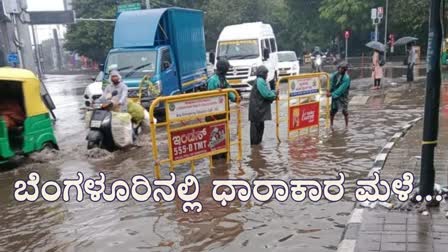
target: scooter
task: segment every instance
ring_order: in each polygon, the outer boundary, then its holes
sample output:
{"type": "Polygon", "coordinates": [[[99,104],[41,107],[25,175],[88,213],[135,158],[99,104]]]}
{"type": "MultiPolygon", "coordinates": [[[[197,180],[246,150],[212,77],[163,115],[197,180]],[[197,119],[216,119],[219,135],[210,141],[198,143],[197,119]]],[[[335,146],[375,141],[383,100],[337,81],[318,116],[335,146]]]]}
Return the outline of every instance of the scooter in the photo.
{"type": "MultiPolygon", "coordinates": [[[[117,146],[115,145],[112,133],[112,114],[111,112],[113,105],[109,98],[106,102],[102,103],[97,103],[93,104],[93,110],[92,115],[89,126],[90,130],[86,138],[87,142],[87,149],[99,148],[107,150],[111,152],[117,149],[117,146]]],[[[132,124],[133,132],[133,141],[135,141],[142,125],[136,125],[132,124]]],[[[115,91],[112,93],[112,97],[116,96],[119,92],[115,91]]]]}
{"type": "MultiPolygon", "coordinates": [[[[104,103],[96,103],[92,104],[93,110],[92,115],[89,126],[90,130],[86,138],[87,142],[87,149],[100,148],[105,149],[109,151],[113,151],[116,147],[113,140],[112,132],[111,127],[112,115],[111,110],[113,103],[109,100],[104,103]]],[[[112,97],[118,94],[115,90],[112,94],[112,97]]]]}
{"type": "Polygon", "coordinates": [[[313,61],[312,61],[313,63],[312,64],[314,72],[322,72],[322,68],[323,58],[325,58],[325,56],[322,56],[318,54],[319,55],[313,56],[311,57],[313,61]]]}

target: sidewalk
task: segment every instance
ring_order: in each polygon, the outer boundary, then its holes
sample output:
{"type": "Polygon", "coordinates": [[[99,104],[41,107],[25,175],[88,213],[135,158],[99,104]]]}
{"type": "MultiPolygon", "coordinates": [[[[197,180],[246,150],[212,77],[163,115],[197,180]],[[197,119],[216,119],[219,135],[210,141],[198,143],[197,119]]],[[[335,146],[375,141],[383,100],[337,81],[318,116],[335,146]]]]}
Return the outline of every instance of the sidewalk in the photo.
{"type": "MultiPolygon", "coordinates": [[[[394,206],[392,210],[378,205],[374,208],[363,208],[359,203],[353,212],[345,232],[344,237],[337,251],[377,251],[407,251],[442,252],[448,251],[448,216],[446,217],[448,206],[445,200],[441,202],[440,207],[430,208],[429,216],[418,212],[417,206],[410,202],[403,204],[397,200],[393,195],[391,202],[394,206]]],[[[413,173],[416,181],[418,182],[420,173],[421,146],[423,126],[423,121],[419,120],[401,139],[396,141],[394,146],[389,153],[381,171],[381,179],[386,179],[390,184],[394,178],[400,178],[403,172],[408,171],[413,173]]],[[[442,94],[440,116],[439,141],[436,150],[434,164],[436,171],[436,183],[442,186],[448,185],[448,108],[444,108],[448,103],[448,83],[444,83],[441,90],[442,94]]]]}

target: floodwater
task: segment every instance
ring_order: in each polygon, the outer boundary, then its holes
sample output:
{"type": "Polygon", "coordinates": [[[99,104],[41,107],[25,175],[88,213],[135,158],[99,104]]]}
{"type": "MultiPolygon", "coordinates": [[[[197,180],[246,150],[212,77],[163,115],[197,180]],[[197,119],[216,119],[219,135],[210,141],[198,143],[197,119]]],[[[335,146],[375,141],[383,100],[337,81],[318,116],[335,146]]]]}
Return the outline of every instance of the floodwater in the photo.
{"type": "MultiPolygon", "coordinates": [[[[104,172],[109,189],[111,182],[120,178],[130,183],[132,176],[140,174],[153,179],[153,160],[148,136],[143,136],[139,141],[140,146],[111,153],[99,150],[87,151],[85,139],[87,131],[84,126],[82,104],[82,94],[88,82],[86,76],[48,76],[46,83],[57,106],[55,128],[61,151],[37,154],[2,168],[0,175],[0,251],[232,251],[258,251],[263,248],[272,251],[335,251],[354,204],[355,179],[365,178],[377,154],[390,137],[398,131],[405,123],[422,115],[423,83],[406,84],[401,82],[389,84],[381,91],[369,90],[370,80],[352,81],[351,97],[365,96],[367,102],[350,104],[350,127],[344,130],[342,114],[336,116],[335,131],[323,131],[286,141],[285,130],[282,130],[282,143],[277,142],[274,122],[267,122],[263,144],[259,147],[249,148],[249,125],[247,121],[247,100],[243,104],[243,158],[242,162],[232,161],[229,165],[218,163],[210,170],[208,160],[197,161],[195,175],[200,183],[199,199],[203,207],[202,213],[183,213],[181,201],[177,199],[171,202],[156,203],[152,198],[146,202],[138,202],[132,199],[124,202],[93,202],[85,196],[83,202],[76,202],[74,192],[69,202],[58,201],[50,203],[40,198],[35,202],[17,202],[14,198],[14,181],[27,180],[29,172],[38,172],[42,181],[54,180],[61,184],[64,179],[77,179],[77,172],[82,172],[85,178],[99,178],[98,173],[104,172]],[[345,195],[341,201],[331,203],[326,200],[297,202],[290,199],[284,202],[273,200],[264,203],[251,199],[246,202],[235,201],[224,207],[212,199],[212,180],[217,179],[281,179],[287,181],[294,179],[336,179],[338,172],[345,173],[345,195]]],[[[182,180],[190,171],[189,165],[176,166],[177,180],[182,180]]],[[[168,167],[162,166],[162,177],[168,178],[168,167]]]]}

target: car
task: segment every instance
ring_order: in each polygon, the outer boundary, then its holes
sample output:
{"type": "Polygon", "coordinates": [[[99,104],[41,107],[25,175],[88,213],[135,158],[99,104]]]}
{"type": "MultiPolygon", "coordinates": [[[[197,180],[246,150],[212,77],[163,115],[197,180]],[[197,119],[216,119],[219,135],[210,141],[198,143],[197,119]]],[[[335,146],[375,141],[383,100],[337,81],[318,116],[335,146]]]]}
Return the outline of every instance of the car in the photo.
{"type": "Polygon", "coordinates": [[[276,71],[277,73],[277,78],[281,78],[283,77],[296,75],[300,74],[300,64],[297,57],[295,52],[293,51],[278,51],[277,54],[278,62],[276,71]]]}
{"type": "Polygon", "coordinates": [[[97,76],[92,78],[93,83],[89,84],[86,88],[84,94],[84,103],[86,107],[91,107],[91,106],[95,100],[96,100],[102,96],[103,90],[102,85],[103,87],[103,80],[104,74],[101,70],[97,76]]]}

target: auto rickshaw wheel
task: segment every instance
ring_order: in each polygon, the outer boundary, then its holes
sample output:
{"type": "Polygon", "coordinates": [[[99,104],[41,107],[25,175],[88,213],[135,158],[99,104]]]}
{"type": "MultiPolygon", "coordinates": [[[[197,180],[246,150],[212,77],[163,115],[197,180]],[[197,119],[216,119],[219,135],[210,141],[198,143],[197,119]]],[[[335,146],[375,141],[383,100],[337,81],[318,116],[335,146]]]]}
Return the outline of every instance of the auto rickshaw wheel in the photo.
{"type": "Polygon", "coordinates": [[[41,150],[39,151],[42,152],[46,150],[52,150],[57,149],[55,145],[51,142],[47,142],[45,143],[44,143],[41,150]]]}

